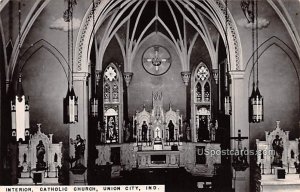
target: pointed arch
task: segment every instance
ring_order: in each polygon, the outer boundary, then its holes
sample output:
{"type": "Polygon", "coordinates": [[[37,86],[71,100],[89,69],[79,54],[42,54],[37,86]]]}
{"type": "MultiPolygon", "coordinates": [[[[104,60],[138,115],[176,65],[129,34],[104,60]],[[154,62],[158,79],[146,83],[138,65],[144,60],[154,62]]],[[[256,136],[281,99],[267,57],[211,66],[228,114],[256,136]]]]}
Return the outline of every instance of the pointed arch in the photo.
{"type": "MultiPolygon", "coordinates": [[[[116,8],[112,1],[106,0],[98,0],[95,4],[95,12],[93,12],[93,5],[90,6],[84,18],[79,30],[77,39],[76,44],[75,56],[77,63],[76,70],[82,72],[88,72],[89,55],[92,44],[92,40],[91,42],[90,39],[93,35],[93,30],[94,28],[92,16],[95,15],[96,21],[95,29],[98,29],[103,23],[106,18],[112,13],[111,11],[116,8]]],[[[242,59],[241,42],[240,44],[239,34],[235,23],[231,14],[229,13],[229,22],[228,43],[228,52],[230,52],[231,57],[229,62],[231,70],[243,70],[244,68],[240,62],[242,59]]],[[[193,0],[192,2],[199,5],[209,11],[209,17],[211,17],[223,38],[225,35],[225,30],[222,29],[222,26],[225,26],[225,16],[226,10],[224,2],[219,0],[214,0],[210,1],[200,2],[193,0]]],[[[122,6],[116,9],[125,8],[122,6]]],[[[197,17],[197,14],[194,14],[193,17],[197,17]]],[[[183,3],[187,3],[185,0],[183,3]]]]}
{"type": "MultiPolygon", "coordinates": [[[[40,39],[40,40],[33,44],[27,49],[21,57],[17,65],[14,69],[15,70],[22,71],[28,60],[37,52],[41,49],[43,48],[53,55],[58,61],[63,70],[66,77],[67,79],[67,74],[69,69],[68,66],[66,59],[64,57],[61,52],[60,52],[51,44],[47,41],[43,39],[40,39]]],[[[13,72],[12,74],[14,74],[14,70],[13,72]]],[[[13,77],[14,76],[10,77],[13,78],[13,77]]]]}
{"type": "Polygon", "coordinates": [[[123,118],[123,78],[122,74],[120,70],[115,63],[110,62],[103,71],[103,81],[102,79],[103,87],[103,100],[104,128],[105,136],[104,143],[121,143],[123,136],[122,128],[123,118]]]}
{"type": "MultiPolygon", "coordinates": [[[[279,47],[288,57],[293,65],[294,68],[296,72],[298,79],[298,83],[300,87],[300,76],[299,78],[300,72],[300,61],[295,52],[283,41],[277,37],[276,36],[272,36],[261,44],[252,54],[250,58],[248,60],[245,67],[245,70],[248,71],[250,70],[249,75],[249,79],[250,77],[250,73],[253,69],[253,63],[251,63],[254,53],[258,52],[258,59],[262,56],[264,52],[270,48],[270,47],[275,46],[279,47]]],[[[255,57],[254,64],[258,63],[257,62],[257,60],[255,57]]]]}
{"type": "Polygon", "coordinates": [[[192,132],[192,136],[193,142],[200,142],[204,139],[208,139],[206,133],[207,129],[211,116],[211,80],[211,73],[206,64],[201,61],[194,69],[191,78],[191,113],[193,128],[192,132]],[[206,131],[205,129],[206,126],[206,131]]]}

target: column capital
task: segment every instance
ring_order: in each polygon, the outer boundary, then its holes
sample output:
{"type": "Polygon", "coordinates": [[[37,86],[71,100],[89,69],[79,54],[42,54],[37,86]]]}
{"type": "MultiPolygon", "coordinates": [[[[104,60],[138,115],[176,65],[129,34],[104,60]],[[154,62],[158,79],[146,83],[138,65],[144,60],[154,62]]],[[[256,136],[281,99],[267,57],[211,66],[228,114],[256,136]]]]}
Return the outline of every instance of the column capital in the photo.
{"type": "Polygon", "coordinates": [[[85,72],[74,72],[73,75],[73,80],[76,81],[86,81],[89,75],[89,73],[85,72]]]}
{"type": "Polygon", "coordinates": [[[231,79],[243,79],[245,74],[245,71],[229,71],[229,72],[231,79]]]}
{"type": "Polygon", "coordinates": [[[182,73],[181,71],[181,76],[183,81],[186,86],[188,86],[191,76],[191,72],[189,71],[183,71],[182,73]]]}

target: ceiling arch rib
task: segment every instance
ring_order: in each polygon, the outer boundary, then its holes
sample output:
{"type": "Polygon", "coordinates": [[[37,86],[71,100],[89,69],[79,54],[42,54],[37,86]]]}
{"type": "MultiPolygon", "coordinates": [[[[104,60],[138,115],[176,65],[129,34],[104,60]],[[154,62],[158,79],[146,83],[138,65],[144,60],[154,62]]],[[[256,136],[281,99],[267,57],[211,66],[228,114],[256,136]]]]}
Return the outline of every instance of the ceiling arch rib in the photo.
{"type": "Polygon", "coordinates": [[[225,1],[219,0],[215,0],[211,2],[209,2],[205,1],[206,5],[211,8],[211,12],[213,12],[221,23],[221,26],[226,26],[227,28],[227,34],[225,34],[226,30],[219,30],[220,34],[224,37],[225,46],[227,50],[227,54],[229,62],[227,62],[228,64],[228,68],[230,71],[232,70],[236,71],[245,69],[244,68],[243,63],[239,61],[242,61],[242,56],[241,43],[239,39],[239,34],[234,20],[232,15],[231,15],[230,11],[224,2],[225,1]],[[225,17],[227,13],[227,21],[225,17]]]}
{"type": "Polygon", "coordinates": [[[210,47],[211,48],[209,48],[212,54],[211,55],[212,67],[213,69],[217,69],[218,67],[218,56],[217,51],[218,53],[217,45],[215,48],[211,34],[209,31],[209,30],[206,23],[203,18],[201,14],[197,13],[196,13],[200,19],[203,24],[204,31],[206,32],[206,36],[207,36],[210,47]]]}
{"type": "Polygon", "coordinates": [[[8,4],[9,0],[2,0],[0,3],[0,13],[2,11],[4,7],[8,4]]]}
{"type": "Polygon", "coordinates": [[[124,61],[124,65],[126,66],[126,62],[125,64],[126,60],[126,52],[122,42],[122,40],[118,34],[116,32],[115,37],[118,43],[121,50],[122,56],[124,61]]]}
{"type": "MultiPolygon", "coordinates": [[[[197,13],[195,7],[190,1],[184,0],[185,3],[186,1],[186,7],[194,17],[197,22],[197,23],[202,30],[205,35],[206,38],[204,39],[207,39],[207,43],[206,45],[210,54],[212,65],[215,70],[218,67],[216,59],[216,50],[213,44],[213,42],[209,31],[207,27],[207,25],[203,19],[201,15],[202,14],[197,13]]],[[[183,2],[179,2],[182,3],[183,5],[183,2]]]]}
{"type": "MultiPolygon", "coordinates": [[[[202,4],[197,1],[193,0],[193,2],[198,8],[195,9],[201,11],[198,13],[202,13],[204,12],[200,10],[202,9],[207,12],[205,13],[207,14],[202,14],[208,18],[208,19],[213,21],[212,23],[217,29],[223,40],[223,42],[225,45],[227,55],[229,60],[231,61],[230,55],[229,44],[229,38],[228,40],[229,32],[229,27],[227,22],[226,24],[225,13],[221,18],[215,10],[215,6],[214,8],[209,2],[203,1],[204,4],[202,4]],[[227,27],[227,31],[226,29],[227,27]]],[[[227,7],[227,9],[228,19],[229,21],[230,13],[227,7]]],[[[231,63],[227,62],[228,65],[231,63]]],[[[226,9],[226,7],[223,8],[226,9]]]]}
{"type": "Polygon", "coordinates": [[[125,21],[131,16],[134,11],[138,6],[141,3],[137,3],[134,7],[132,11],[126,16],[128,17],[126,17],[119,22],[122,22],[118,24],[119,19],[121,19],[121,18],[126,11],[127,11],[129,7],[133,5],[136,2],[134,1],[131,2],[126,5],[125,5],[124,9],[120,9],[122,10],[116,14],[112,21],[113,22],[109,24],[108,27],[107,37],[110,38],[112,38],[114,35],[114,33],[118,27],[119,27],[126,22],[123,21],[125,21]]]}
{"type": "MultiPolygon", "coordinates": [[[[116,11],[110,18],[107,25],[106,26],[104,34],[102,39],[101,37],[101,39],[99,45],[100,45],[98,51],[97,55],[99,59],[98,59],[97,63],[98,62],[96,66],[103,66],[102,65],[101,58],[103,58],[104,50],[103,50],[105,46],[103,46],[107,37],[109,33],[108,32],[110,24],[114,21],[113,20],[115,17],[117,13],[116,11]]],[[[103,67],[99,68],[101,69],[103,67]]]]}
{"type": "MultiPolygon", "coordinates": [[[[78,34],[82,34],[77,36],[76,45],[76,47],[80,47],[77,49],[75,49],[75,53],[77,60],[77,70],[80,71],[82,70],[81,66],[82,56],[84,54],[83,49],[86,49],[86,50],[88,54],[83,58],[87,61],[91,52],[92,44],[94,36],[94,31],[95,29],[99,29],[106,19],[113,15],[117,13],[119,9],[117,6],[121,3],[125,1],[123,0],[117,0],[113,1],[107,0],[94,0],[94,5],[93,2],[92,2],[88,9],[88,10],[84,16],[83,21],[79,30],[78,34]],[[83,44],[85,40],[83,39],[88,39],[88,43],[85,43],[86,47],[87,48],[84,48],[83,44]],[[92,35],[86,35],[85,31],[89,31],[92,35]],[[96,20],[95,22],[92,18],[95,16],[96,20]]],[[[98,53],[100,53],[100,50],[101,46],[97,47],[98,53]]],[[[100,54],[97,53],[96,57],[100,58],[100,54]]],[[[102,39],[101,39],[100,43],[97,43],[97,45],[101,45],[102,39]]],[[[84,70],[85,70],[89,69],[85,66],[84,70]]]]}
{"type": "MultiPolygon", "coordinates": [[[[130,39],[130,42],[128,46],[128,51],[129,49],[131,53],[131,51],[133,46],[134,39],[138,24],[140,20],[142,13],[144,10],[146,6],[149,1],[150,0],[146,0],[138,14],[136,21],[134,25],[133,31],[131,36],[128,40],[130,39]]],[[[128,37],[129,35],[129,30],[128,32],[128,37]]]]}
{"type": "MultiPolygon", "coordinates": [[[[128,16],[132,17],[134,12],[136,11],[134,10],[137,10],[142,3],[144,1],[139,2],[139,1],[135,2],[132,2],[128,3],[124,9],[119,9],[122,10],[118,12],[121,14],[118,14],[118,15],[114,21],[115,22],[111,27],[112,30],[110,31],[114,31],[117,27],[118,28],[122,22],[125,23],[122,21],[127,21],[128,16]]],[[[110,37],[111,36],[115,35],[112,33],[114,32],[110,33],[110,37]]]]}
{"type": "Polygon", "coordinates": [[[49,0],[38,0],[40,1],[36,1],[23,23],[21,27],[21,36],[18,35],[15,42],[9,63],[9,67],[6,75],[7,81],[11,81],[13,77],[13,75],[18,58],[18,57],[20,53],[19,46],[22,46],[25,39],[35,21],[46,5],[51,1],[49,0]]]}
{"type": "MultiPolygon", "coordinates": [[[[183,16],[184,14],[185,19],[199,34],[203,40],[208,49],[208,50],[210,54],[210,56],[214,54],[214,52],[212,52],[211,45],[209,41],[206,36],[206,34],[201,30],[205,30],[202,28],[201,28],[197,27],[195,23],[191,21],[181,8],[179,5],[175,4],[175,2],[171,1],[178,9],[181,13],[183,16]]],[[[186,68],[183,70],[190,70],[188,63],[189,63],[189,58],[187,58],[186,59],[187,55],[180,55],[185,57],[185,62],[187,63],[186,68]]],[[[201,22],[199,23],[201,24],[201,22]]],[[[199,26],[201,27],[201,25],[199,26]]]]}
{"type": "Polygon", "coordinates": [[[111,20],[111,22],[107,25],[107,29],[101,42],[99,50],[99,62],[97,66],[99,66],[99,68],[96,67],[97,70],[101,70],[102,66],[102,59],[105,51],[110,41],[119,28],[130,18],[132,14],[138,6],[142,1],[138,2],[128,16],[123,19],[119,25],[115,27],[115,26],[117,22],[125,12],[128,9],[125,9],[129,7],[137,1],[137,0],[134,1],[130,0],[132,1],[126,5],[125,6],[123,10],[118,13],[117,12],[111,20]]]}
{"type": "MultiPolygon", "coordinates": [[[[101,54],[103,54],[110,41],[118,31],[120,29],[120,34],[125,34],[125,39],[123,40],[124,35],[119,35],[122,40],[122,46],[125,46],[126,58],[130,59],[136,50],[136,48],[143,38],[149,35],[149,31],[153,31],[154,26],[152,20],[145,21],[145,13],[154,12],[153,6],[155,3],[159,4],[160,9],[156,8],[156,12],[159,12],[159,16],[156,21],[158,22],[159,29],[158,30],[166,34],[176,47],[177,52],[180,54],[180,58],[183,58],[183,63],[189,63],[189,52],[193,43],[193,30],[200,35],[196,37],[202,38],[209,52],[212,63],[216,63],[217,57],[216,34],[217,30],[225,40],[224,29],[225,20],[224,22],[224,3],[219,0],[213,2],[190,0],[192,1],[185,0],[181,1],[159,0],[153,1],[149,0],[139,1],[127,1],[115,0],[116,3],[110,3],[110,6],[107,6],[108,1],[104,5],[106,13],[103,13],[103,7],[101,11],[98,10],[103,17],[98,20],[96,25],[104,18],[111,19],[111,17],[106,17],[110,12],[107,10],[116,11],[111,8],[117,9],[116,14],[109,25],[108,34],[100,44],[101,48],[101,54]],[[210,37],[211,30],[207,22],[211,22],[217,28],[213,28],[214,31],[210,37]],[[188,39],[185,38],[186,32],[188,32],[188,39]],[[131,17],[127,18],[129,11],[131,17]],[[129,58],[127,54],[132,54],[129,58]],[[139,2],[143,4],[138,6],[139,2]],[[183,24],[184,19],[186,24],[183,24]],[[209,19],[207,21],[204,17],[209,19]],[[141,20],[143,21],[141,26],[141,20]]],[[[240,53],[235,51],[240,49],[235,46],[231,46],[230,50],[226,51],[229,52],[238,54],[240,53]]],[[[230,30],[235,30],[235,24],[232,24],[230,30]]],[[[189,66],[185,66],[182,70],[189,70],[189,66]]],[[[232,42],[234,37],[232,37],[227,41],[232,42]]],[[[233,58],[238,58],[241,56],[237,56],[233,58]]],[[[236,65],[235,61],[232,65],[236,65]]],[[[153,16],[148,16],[149,19],[153,16]]],[[[100,0],[98,4],[101,4],[100,0]]],[[[97,14],[97,19],[99,18],[97,14]]]]}
{"type": "Polygon", "coordinates": [[[178,21],[173,9],[172,8],[169,2],[167,0],[166,2],[169,8],[175,22],[176,27],[179,38],[179,40],[183,46],[183,44],[187,41],[184,41],[184,36],[183,38],[178,24],[178,21]]]}
{"type": "MultiPolygon", "coordinates": [[[[174,44],[176,48],[176,52],[179,54],[181,51],[181,50],[174,36],[170,30],[167,26],[161,19],[158,15],[158,18],[153,18],[152,22],[156,21],[155,20],[159,21],[159,22],[165,29],[171,37],[171,40],[174,44]]],[[[138,46],[142,39],[143,39],[144,35],[147,30],[151,25],[151,22],[150,24],[149,22],[150,25],[147,26],[147,28],[145,28],[137,41],[135,46],[133,50],[133,57],[137,51],[139,46],[138,46]]],[[[132,61],[131,59],[130,64],[131,64],[131,60],[132,61]]],[[[132,59],[134,58],[130,58],[132,59]]]]}
{"type": "MultiPolygon", "coordinates": [[[[215,63],[216,58],[216,51],[212,40],[206,25],[205,21],[199,17],[199,13],[194,11],[195,6],[187,1],[178,3],[178,2],[171,1],[175,6],[184,18],[183,20],[187,20],[190,25],[199,33],[201,37],[204,41],[208,49],[213,63],[215,63]],[[190,12],[190,16],[186,15],[181,6],[186,8],[190,12]],[[191,15],[193,19],[190,19],[191,15]]],[[[135,1],[130,2],[126,1],[121,4],[122,10],[116,14],[113,15],[107,28],[104,36],[100,44],[99,54],[99,58],[102,58],[105,51],[110,41],[119,29],[126,21],[130,22],[130,18],[137,9],[142,1],[139,2],[135,1]],[[128,16],[122,19],[122,15],[133,5],[135,5],[128,16]]],[[[188,65],[189,61],[187,42],[185,37],[186,33],[185,24],[183,24],[184,37],[183,37],[179,26],[178,21],[173,8],[170,4],[168,0],[160,1],[161,2],[165,2],[169,9],[174,21],[178,35],[179,40],[174,36],[174,32],[172,32],[168,26],[158,14],[158,1],[155,1],[156,5],[155,10],[156,14],[155,18],[164,28],[174,44],[177,52],[181,57],[183,65],[183,70],[190,70],[188,65]]],[[[133,31],[130,37],[125,39],[125,47],[129,46],[125,51],[127,60],[126,63],[130,65],[131,60],[133,59],[132,57],[136,51],[137,46],[141,41],[144,37],[145,33],[150,27],[153,22],[153,19],[151,20],[143,31],[139,36],[136,42],[135,37],[137,28],[142,14],[149,0],[144,1],[142,8],[139,10],[137,18],[134,24],[133,31]]],[[[99,66],[101,66],[101,60],[99,66]]]]}

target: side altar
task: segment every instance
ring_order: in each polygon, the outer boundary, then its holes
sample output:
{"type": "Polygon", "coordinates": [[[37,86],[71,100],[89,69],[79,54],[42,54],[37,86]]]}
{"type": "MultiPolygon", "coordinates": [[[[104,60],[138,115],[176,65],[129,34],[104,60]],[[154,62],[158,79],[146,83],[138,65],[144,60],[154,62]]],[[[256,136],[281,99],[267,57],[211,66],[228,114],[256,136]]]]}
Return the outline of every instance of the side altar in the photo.
{"type": "Polygon", "coordinates": [[[62,165],[62,142],[55,144],[52,142],[53,134],[49,134],[49,137],[41,132],[41,124],[37,124],[38,126],[38,131],[33,136],[32,134],[28,144],[19,144],[19,163],[18,167],[20,172],[18,180],[18,184],[22,185],[39,184],[59,184],[59,170],[62,165]]]}
{"type": "Polygon", "coordinates": [[[265,141],[256,140],[257,152],[257,164],[260,170],[260,187],[263,192],[270,191],[283,191],[287,190],[292,191],[298,191],[300,186],[299,171],[299,139],[291,140],[289,138],[289,131],[285,131],[280,128],[280,121],[276,121],[276,127],[274,131],[265,131],[265,141]]]}

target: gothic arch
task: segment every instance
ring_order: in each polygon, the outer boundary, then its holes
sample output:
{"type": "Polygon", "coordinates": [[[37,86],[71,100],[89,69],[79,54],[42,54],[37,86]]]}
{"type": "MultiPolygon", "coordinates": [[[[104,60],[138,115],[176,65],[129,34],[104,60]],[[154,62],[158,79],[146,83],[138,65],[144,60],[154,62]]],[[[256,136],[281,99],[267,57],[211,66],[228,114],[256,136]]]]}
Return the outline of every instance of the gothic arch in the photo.
{"type": "MultiPolygon", "coordinates": [[[[249,72],[248,75],[250,76],[247,78],[250,78],[251,71],[253,70],[253,65],[251,62],[255,52],[258,52],[258,59],[263,55],[265,51],[269,49],[270,47],[275,46],[279,47],[288,57],[292,63],[297,75],[298,79],[299,87],[300,85],[300,76],[299,78],[300,70],[300,62],[296,54],[287,44],[277,37],[276,36],[272,36],[261,44],[258,48],[259,49],[256,49],[247,62],[246,67],[245,65],[245,70],[249,72]]],[[[255,62],[256,64],[257,60],[255,57],[255,62]]]]}
{"type": "MultiPolygon", "coordinates": [[[[19,45],[20,44],[21,48],[27,36],[28,35],[31,28],[34,24],[37,18],[43,10],[48,4],[51,0],[37,0],[34,4],[29,13],[23,23],[21,29],[21,36],[18,35],[15,41],[16,42],[20,42],[14,44],[11,57],[9,61],[9,64],[7,72],[6,70],[7,76],[7,80],[10,81],[12,80],[15,68],[18,64],[17,65],[19,54],[20,54],[19,45]]],[[[1,8],[0,10],[1,12],[1,8]]]]}
{"type": "MultiPolygon", "coordinates": [[[[92,3],[84,17],[78,33],[76,44],[75,56],[77,63],[76,70],[79,72],[88,72],[89,54],[91,50],[92,44],[93,32],[93,28],[98,29],[99,27],[107,17],[109,14],[110,5],[114,2],[107,0],[99,0],[95,2],[95,10],[94,15],[93,13],[93,7],[92,3]],[[93,15],[96,18],[96,23],[94,27],[93,15]]],[[[229,18],[228,27],[229,27],[227,40],[228,48],[229,55],[231,55],[230,60],[230,70],[243,70],[244,68],[241,63],[242,57],[241,44],[238,33],[236,25],[232,17],[229,12],[229,18]]],[[[215,0],[213,1],[208,1],[203,3],[195,2],[204,7],[208,10],[215,10],[209,14],[209,15],[215,23],[224,40],[226,35],[224,30],[225,22],[226,7],[224,2],[220,0],[215,0]]]]}
{"type": "MultiPolygon", "coordinates": [[[[66,60],[62,54],[52,45],[47,41],[43,39],[41,39],[35,43],[29,48],[27,49],[21,57],[20,60],[15,68],[15,70],[18,69],[16,70],[22,71],[28,60],[37,52],[41,49],[43,48],[49,52],[57,59],[61,66],[67,78],[68,67],[67,67],[68,65],[66,60]]],[[[13,72],[12,74],[14,74],[13,72]]]]}

